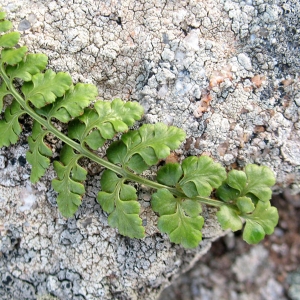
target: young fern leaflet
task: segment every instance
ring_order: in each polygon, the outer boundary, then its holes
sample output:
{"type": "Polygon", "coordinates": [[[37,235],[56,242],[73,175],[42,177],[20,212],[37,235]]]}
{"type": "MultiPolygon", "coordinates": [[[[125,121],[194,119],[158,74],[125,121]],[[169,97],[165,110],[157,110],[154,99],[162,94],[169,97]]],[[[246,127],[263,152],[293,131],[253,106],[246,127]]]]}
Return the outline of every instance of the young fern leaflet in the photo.
{"type": "Polygon", "coordinates": [[[140,206],[135,188],[127,182],[136,182],[155,189],[151,202],[153,210],[159,214],[158,227],[160,231],[169,235],[171,241],[187,248],[196,247],[202,240],[201,230],[204,220],[201,214],[202,204],[211,205],[220,209],[216,215],[223,229],[240,230],[243,226],[243,219],[246,223],[243,238],[247,243],[256,243],[263,239],[266,234],[271,234],[278,221],[278,211],[270,205],[271,193],[270,187],[275,184],[275,177],[271,170],[264,166],[248,165],[244,171],[231,170],[227,175],[224,167],[205,156],[185,158],[182,163],[166,164],[159,169],[156,182],[142,177],[141,173],[165,158],[185,140],[185,134],[182,129],[160,123],[142,125],[138,130],[129,130],[143,116],[143,109],[137,102],[125,102],[119,99],[108,101],[96,100],[98,90],[94,85],[79,83],[74,85],[69,74],[46,69],[48,58],[42,54],[27,54],[27,48],[18,46],[20,33],[11,31],[12,23],[5,19],[5,13],[0,11],[0,110],[2,114],[4,99],[9,94],[14,99],[5,109],[0,122],[0,147],[6,147],[17,142],[22,129],[19,123],[19,117],[27,113],[33,120],[32,134],[28,139],[29,149],[25,158],[32,166],[30,179],[34,184],[44,175],[50,164],[51,150],[44,140],[48,134],[54,135],[64,143],[60,153],[60,159],[53,162],[58,177],[52,181],[53,188],[58,193],[57,202],[61,214],[66,217],[72,217],[80,206],[82,197],[85,192],[84,183],[87,173],[80,163],[80,158],[85,157],[99,164],[106,169],[101,176],[101,190],[98,194],[97,199],[103,210],[109,214],[108,221],[109,225],[118,229],[120,234],[134,238],[144,238],[145,232],[140,215],[140,206]],[[122,134],[118,140],[111,143],[107,150],[106,157],[99,157],[95,151],[118,134],[122,134]],[[67,133],[60,132],[55,125],[59,122],[67,124],[67,133]],[[22,83],[21,89],[16,88],[22,83]],[[213,194],[214,198],[208,198],[213,194]]]}

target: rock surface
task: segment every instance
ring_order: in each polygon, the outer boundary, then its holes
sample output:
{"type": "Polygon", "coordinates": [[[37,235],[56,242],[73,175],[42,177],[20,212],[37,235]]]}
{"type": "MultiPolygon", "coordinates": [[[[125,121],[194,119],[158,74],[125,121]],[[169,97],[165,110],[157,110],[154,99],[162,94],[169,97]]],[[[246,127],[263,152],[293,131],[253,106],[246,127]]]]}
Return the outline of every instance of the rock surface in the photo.
{"type": "MultiPolygon", "coordinates": [[[[76,81],[91,82],[97,85],[100,97],[104,99],[119,97],[126,100],[137,100],[145,109],[144,122],[154,123],[160,121],[183,128],[188,134],[187,142],[177,153],[184,156],[206,154],[230,168],[242,167],[251,162],[270,166],[277,175],[277,192],[288,187],[294,194],[300,190],[299,155],[300,128],[299,57],[299,15],[300,5],[298,0],[263,1],[259,0],[235,1],[224,0],[188,1],[112,1],[78,0],[72,1],[2,0],[1,5],[22,35],[21,43],[27,44],[30,52],[43,52],[49,56],[49,66],[57,71],[68,71],[76,81]]],[[[17,145],[0,149],[0,259],[0,299],[34,299],[50,294],[60,299],[156,299],[160,288],[178,272],[190,267],[209,248],[212,241],[223,233],[215,221],[214,209],[205,210],[204,242],[197,249],[186,251],[170,243],[166,237],[158,234],[155,227],[156,217],[149,212],[149,191],[139,190],[148,237],[140,241],[125,238],[107,226],[107,218],[94,199],[99,189],[99,170],[89,165],[90,176],[86,187],[87,193],[75,218],[64,220],[55,207],[55,194],[50,186],[50,181],[55,175],[51,168],[41,182],[31,186],[29,180],[30,168],[25,158],[27,147],[26,136],[30,135],[30,121],[24,120],[24,132],[17,145]]],[[[60,143],[54,139],[50,143],[60,143]]]]}

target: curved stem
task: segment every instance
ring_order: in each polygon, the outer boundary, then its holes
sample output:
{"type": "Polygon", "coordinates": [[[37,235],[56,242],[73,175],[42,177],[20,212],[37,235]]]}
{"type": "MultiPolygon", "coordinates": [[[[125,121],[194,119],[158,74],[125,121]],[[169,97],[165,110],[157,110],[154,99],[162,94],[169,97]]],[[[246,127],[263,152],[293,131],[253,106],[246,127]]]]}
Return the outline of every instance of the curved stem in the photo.
{"type": "Polygon", "coordinates": [[[87,150],[78,143],[65,135],[56,128],[50,123],[42,117],[35,112],[25,101],[15,88],[13,84],[8,77],[5,72],[5,71],[2,65],[0,69],[1,76],[5,82],[11,94],[15,99],[19,103],[26,113],[52,133],[65,143],[67,144],[80,153],[103,166],[123,176],[126,174],[123,169],[111,163],[106,160],[99,157],[93,153],[87,150]]]}
{"type": "MultiPolygon", "coordinates": [[[[186,195],[179,191],[175,188],[163,185],[157,182],[152,181],[145,178],[143,178],[130,172],[125,170],[127,179],[133,181],[143,184],[147,186],[155,189],[159,189],[163,188],[167,189],[174,195],[178,197],[185,198],[187,198],[186,195]]],[[[218,200],[199,196],[196,197],[192,199],[197,200],[204,204],[210,205],[215,207],[219,207],[227,204],[222,201],[218,200]]]]}
{"type": "MultiPolygon", "coordinates": [[[[0,67],[0,73],[2,78],[5,82],[11,94],[15,99],[21,106],[28,115],[41,124],[45,128],[54,135],[62,141],[67,144],[74,149],[84,156],[108,169],[109,169],[125,178],[125,180],[133,181],[147,186],[155,189],[159,189],[164,188],[169,190],[172,194],[182,198],[186,198],[186,196],[175,188],[163,185],[157,182],[149,180],[145,178],[139,176],[124,168],[122,168],[104,159],[99,157],[95,154],[80,144],[70,138],[61,132],[49,122],[45,119],[36,113],[30,106],[23,98],[15,88],[12,82],[6,73],[3,64],[0,67]]],[[[198,196],[193,199],[200,201],[202,204],[207,204],[212,206],[219,207],[225,204],[224,202],[217,200],[198,196]]]]}

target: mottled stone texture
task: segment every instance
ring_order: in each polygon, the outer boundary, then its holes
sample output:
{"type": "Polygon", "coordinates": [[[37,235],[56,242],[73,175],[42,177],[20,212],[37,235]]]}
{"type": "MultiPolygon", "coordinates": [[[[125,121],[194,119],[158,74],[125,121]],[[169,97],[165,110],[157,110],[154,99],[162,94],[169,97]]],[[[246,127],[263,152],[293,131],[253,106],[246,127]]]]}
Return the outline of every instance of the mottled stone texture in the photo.
{"type": "MultiPolygon", "coordinates": [[[[299,192],[300,139],[299,44],[299,1],[248,0],[244,1],[214,0],[196,1],[128,1],[65,0],[61,1],[23,0],[2,0],[1,5],[22,35],[21,43],[26,44],[31,52],[42,52],[49,55],[49,66],[57,71],[68,71],[76,81],[96,83],[101,98],[110,99],[117,97],[127,100],[137,100],[145,109],[144,122],[152,123],[160,121],[183,128],[188,134],[188,140],[176,154],[180,156],[207,154],[229,168],[239,168],[250,162],[270,166],[277,175],[276,191],[288,188],[293,192],[299,192]]],[[[0,299],[40,299],[47,294],[63,299],[155,299],[160,289],[176,274],[192,265],[195,260],[208,250],[212,240],[223,234],[215,221],[214,210],[205,210],[204,242],[196,250],[188,251],[169,243],[167,237],[157,233],[156,217],[149,209],[149,191],[140,189],[139,193],[148,235],[144,240],[133,240],[120,236],[115,230],[108,227],[106,217],[94,199],[99,189],[100,170],[92,164],[88,165],[89,175],[83,204],[74,219],[62,219],[55,206],[55,195],[49,183],[55,175],[51,168],[41,182],[31,186],[29,180],[30,166],[26,163],[25,155],[27,148],[26,138],[30,133],[30,120],[24,119],[24,132],[16,146],[0,149],[0,299]]],[[[57,140],[49,137],[49,143],[58,144],[57,140]]]]}

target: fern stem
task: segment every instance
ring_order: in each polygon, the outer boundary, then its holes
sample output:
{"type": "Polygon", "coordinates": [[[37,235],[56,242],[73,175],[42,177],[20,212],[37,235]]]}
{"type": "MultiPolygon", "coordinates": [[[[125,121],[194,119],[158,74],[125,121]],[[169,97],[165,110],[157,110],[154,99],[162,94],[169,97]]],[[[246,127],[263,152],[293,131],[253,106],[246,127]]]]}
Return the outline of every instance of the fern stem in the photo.
{"type": "Polygon", "coordinates": [[[35,112],[29,105],[25,103],[25,101],[15,88],[13,84],[10,80],[5,71],[2,64],[0,68],[1,77],[5,82],[11,94],[15,99],[21,106],[28,115],[38,122],[58,138],[80,153],[103,166],[113,171],[122,176],[125,176],[126,174],[122,168],[115,165],[101,158],[82,147],[80,144],[66,136],[46,120],[35,112]]]}
{"type": "Polygon", "coordinates": [[[203,204],[204,204],[216,207],[220,207],[225,205],[229,205],[228,204],[222,201],[214,199],[198,196],[195,199],[197,200],[203,204]]]}
{"type": "MultiPolygon", "coordinates": [[[[70,138],[61,132],[56,128],[49,122],[39,115],[28,105],[23,98],[19,93],[14,86],[12,81],[10,80],[5,71],[3,64],[0,67],[0,73],[2,78],[5,82],[11,94],[29,116],[38,122],[63,142],[79,152],[82,155],[104,167],[111,170],[116,173],[122,176],[126,180],[136,182],[140,184],[145,185],[154,189],[160,189],[165,188],[169,190],[172,194],[182,198],[186,197],[185,195],[176,189],[168,186],[163,185],[157,182],[146,179],[135,174],[126,169],[120,167],[104,159],[99,157],[95,154],[91,152],[80,144],[70,138]]],[[[198,196],[193,199],[200,201],[201,203],[211,205],[217,207],[224,205],[224,202],[217,200],[198,196]]]]}
{"type": "MultiPolygon", "coordinates": [[[[129,171],[124,171],[126,172],[126,176],[125,176],[128,180],[142,184],[155,189],[160,189],[164,188],[169,190],[172,194],[178,197],[184,198],[188,198],[183,193],[179,191],[175,188],[163,185],[157,182],[152,181],[134,174],[129,171]]],[[[199,196],[192,198],[204,204],[210,205],[216,207],[220,207],[227,204],[222,201],[218,200],[199,196]]]]}

